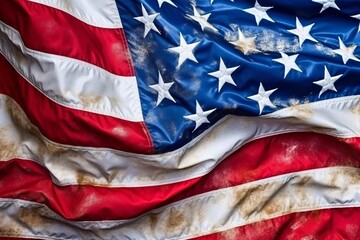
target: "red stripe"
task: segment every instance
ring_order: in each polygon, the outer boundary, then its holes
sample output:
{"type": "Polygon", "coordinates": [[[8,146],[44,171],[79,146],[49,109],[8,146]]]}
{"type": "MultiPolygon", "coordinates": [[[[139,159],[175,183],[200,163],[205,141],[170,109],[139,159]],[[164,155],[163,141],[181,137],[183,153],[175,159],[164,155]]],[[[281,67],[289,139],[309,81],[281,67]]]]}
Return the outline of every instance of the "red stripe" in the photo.
{"type": "MultiPolygon", "coordinates": [[[[58,186],[52,183],[51,177],[47,170],[34,162],[16,159],[6,162],[0,162],[0,198],[10,198],[27,200],[45,204],[57,213],[65,218],[73,220],[95,220],[118,219],[124,219],[137,216],[144,212],[170,202],[171,197],[176,195],[181,194],[182,190],[191,186],[197,180],[190,180],[181,184],[169,185],[152,187],[126,188],[112,188],[89,186],[74,185],[70,186],[58,186]]],[[[78,178],[80,183],[86,179],[79,173],[78,178]]]]}
{"type": "Polygon", "coordinates": [[[206,192],[218,189],[235,186],[249,182],[289,173],[319,168],[337,166],[345,166],[360,167],[360,162],[358,157],[360,154],[360,138],[355,138],[343,139],[316,133],[288,133],[257,140],[249,143],[231,155],[217,166],[216,169],[207,175],[202,177],[198,184],[194,185],[189,191],[184,193],[179,199],[183,199],[192,195],[206,192]]]}
{"type": "MultiPolygon", "coordinates": [[[[0,163],[0,197],[7,198],[18,198],[43,203],[65,218],[75,220],[99,220],[126,219],[138,216],[148,211],[188,197],[213,190],[219,189],[282,174],[310,169],[333,166],[348,166],[359,167],[360,163],[358,159],[360,138],[344,140],[316,133],[291,133],[253,141],[239,150],[217,166],[217,168],[206,176],[178,183],[151,187],[125,188],[111,188],[90,186],[58,186],[53,184],[47,170],[30,161],[16,160],[0,163]]],[[[82,184],[86,183],[81,180],[85,178],[81,175],[78,180],[82,184]]]]}
{"type": "Polygon", "coordinates": [[[360,208],[345,208],[343,209],[331,209],[292,214],[260,222],[255,223],[232,229],[223,232],[196,238],[193,240],[228,240],[232,239],[251,240],[271,240],[275,239],[280,240],[296,239],[311,240],[326,239],[330,240],[351,239],[351,240],[360,239],[360,208]]]}
{"type": "Polygon", "coordinates": [[[145,153],[152,153],[152,144],[144,122],[130,122],[112,117],[68,108],[60,105],[50,100],[36,89],[18,74],[2,55],[0,55],[0,70],[1,74],[0,87],[0,93],[10,96],[20,105],[32,123],[36,125],[45,136],[53,141],[65,144],[94,147],[105,147],[123,150],[128,152],[145,153]],[[122,130],[120,135],[118,129],[122,130]]]}
{"type": "Polygon", "coordinates": [[[54,8],[24,0],[0,0],[0,20],[11,26],[20,32],[24,42],[27,47],[38,51],[60,55],[77,59],[94,64],[111,72],[123,76],[134,76],[134,70],[131,62],[123,29],[108,29],[91,26],[64,12],[54,8]]]}

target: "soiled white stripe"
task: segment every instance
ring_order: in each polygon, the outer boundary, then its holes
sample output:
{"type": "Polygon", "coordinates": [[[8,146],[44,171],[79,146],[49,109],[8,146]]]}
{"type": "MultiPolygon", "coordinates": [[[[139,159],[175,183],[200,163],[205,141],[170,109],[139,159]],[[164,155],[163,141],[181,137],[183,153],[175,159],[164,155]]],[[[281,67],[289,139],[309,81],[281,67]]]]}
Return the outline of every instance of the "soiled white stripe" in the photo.
{"type": "Polygon", "coordinates": [[[112,74],[105,70],[94,65],[78,60],[51,54],[48,54],[26,48],[19,33],[14,29],[0,21],[0,52],[14,67],[23,77],[53,101],[68,107],[116,117],[130,121],[143,121],[143,119],[138,91],[137,82],[135,77],[125,77],[112,74]]]}
{"type": "Polygon", "coordinates": [[[198,236],[210,234],[253,223],[270,219],[292,213],[332,208],[355,207],[360,207],[360,172],[359,168],[341,167],[331,167],[288,174],[248,183],[234,187],[222,189],[191,197],[148,213],[135,219],[115,221],[73,222],[64,220],[44,205],[30,202],[6,199],[0,199],[0,219],[2,219],[5,231],[0,234],[10,236],[24,236],[40,238],[45,238],[49,236],[61,239],[68,239],[75,238],[80,236],[87,239],[101,237],[105,239],[186,239],[198,236]]]}
{"type": "Polygon", "coordinates": [[[116,4],[114,0],[68,0],[64,1],[54,0],[28,0],[34,2],[52,7],[63,11],[68,13],[82,21],[86,23],[97,27],[108,28],[122,28],[121,20],[120,19],[116,4]]]}
{"type": "Polygon", "coordinates": [[[55,182],[61,185],[74,184],[83,184],[102,185],[112,187],[152,186],[182,181],[205,175],[227,156],[251,140],[287,132],[314,131],[332,135],[336,137],[356,137],[360,135],[360,123],[359,116],[360,96],[346,97],[293,107],[276,112],[272,115],[273,119],[254,118],[230,116],[193,142],[176,151],[168,153],[155,155],[148,155],[134,154],[108,149],[89,148],[70,146],[53,143],[42,136],[36,127],[31,124],[22,110],[14,101],[4,95],[0,95],[0,127],[1,131],[0,152],[0,160],[5,161],[15,158],[21,158],[35,161],[44,166],[51,172],[55,182]]]}

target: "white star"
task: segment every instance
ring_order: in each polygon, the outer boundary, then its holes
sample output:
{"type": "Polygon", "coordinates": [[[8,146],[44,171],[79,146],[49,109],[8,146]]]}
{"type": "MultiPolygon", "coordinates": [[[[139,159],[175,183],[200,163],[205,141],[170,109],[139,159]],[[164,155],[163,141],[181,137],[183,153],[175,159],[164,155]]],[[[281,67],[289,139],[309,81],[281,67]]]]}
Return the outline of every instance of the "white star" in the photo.
{"type": "MultiPolygon", "coordinates": [[[[351,16],[352,17],[356,19],[360,20],[360,14],[355,15],[351,16]]],[[[360,31],[360,24],[359,22],[358,31],[359,33],[360,31]]]]}
{"type": "Polygon", "coordinates": [[[175,7],[178,7],[171,1],[173,0],[157,0],[158,2],[159,7],[161,8],[162,4],[165,2],[175,7]]]}
{"type": "Polygon", "coordinates": [[[319,97],[325,92],[325,91],[330,90],[337,92],[337,90],[334,85],[334,84],[339,78],[343,76],[343,74],[342,74],[335,76],[331,76],[326,66],[324,66],[324,79],[317,81],[313,82],[313,83],[318,85],[322,87],[321,92],[320,90],[319,97]]]}
{"type": "Polygon", "coordinates": [[[312,0],[312,2],[315,2],[323,5],[321,11],[320,9],[320,13],[327,9],[331,7],[332,8],[336,8],[334,9],[340,10],[340,8],[336,5],[335,0],[312,0]]]}
{"type": "Polygon", "coordinates": [[[351,17],[355,18],[356,19],[360,20],[360,14],[356,14],[358,15],[352,15],[351,17]]]}
{"type": "Polygon", "coordinates": [[[238,27],[238,40],[230,43],[236,46],[235,47],[246,55],[250,53],[252,53],[261,52],[257,49],[256,48],[255,41],[256,37],[245,37],[244,35],[238,27]]]}
{"type": "Polygon", "coordinates": [[[160,14],[158,13],[156,13],[149,15],[143,5],[141,3],[142,11],[143,16],[135,17],[133,18],[143,23],[145,27],[144,35],[144,39],[146,37],[150,30],[153,30],[160,34],[160,32],[157,28],[154,23],[155,18],[160,14]]]}
{"type": "Polygon", "coordinates": [[[169,90],[174,83],[175,82],[164,83],[163,79],[160,73],[159,71],[159,73],[158,84],[152,85],[150,85],[151,88],[157,91],[158,95],[156,106],[158,106],[164,98],[166,98],[174,102],[176,102],[173,98],[169,92],[169,90]]]}
{"type": "Polygon", "coordinates": [[[198,62],[193,53],[194,49],[199,43],[200,42],[197,42],[189,44],[186,42],[181,33],[180,34],[180,43],[178,47],[173,47],[168,49],[168,50],[179,54],[179,58],[177,67],[181,67],[179,66],[187,59],[191,60],[197,63],[199,63],[198,62]]]}
{"type": "Polygon", "coordinates": [[[357,46],[355,45],[347,47],[345,45],[340,38],[341,37],[338,37],[339,43],[340,48],[336,50],[334,50],[332,51],[340,55],[341,55],[342,59],[344,64],[346,64],[348,60],[352,59],[352,60],[360,62],[360,60],[354,56],[354,51],[357,46]]]}
{"type": "Polygon", "coordinates": [[[256,0],[255,5],[253,8],[244,9],[243,11],[244,11],[250,14],[254,15],[257,25],[259,25],[260,21],[263,19],[267,20],[271,22],[274,22],[274,20],[272,20],[266,12],[267,11],[274,7],[262,7],[256,0]]]}
{"type": "Polygon", "coordinates": [[[298,57],[298,54],[293,55],[289,56],[287,54],[280,52],[281,56],[281,58],[275,59],[272,60],[275,61],[284,65],[285,69],[284,74],[284,79],[285,79],[287,75],[290,71],[292,69],[296,70],[297,71],[302,72],[302,71],[295,62],[297,57],[298,57]]]}
{"type": "Polygon", "coordinates": [[[194,15],[190,15],[188,14],[186,15],[195,21],[199,23],[202,30],[203,32],[205,28],[207,28],[216,32],[218,31],[215,27],[208,22],[208,18],[210,17],[211,13],[206,14],[202,15],[200,15],[200,14],[195,7],[194,5],[193,7],[194,15]]]}
{"type": "Polygon", "coordinates": [[[218,88],[218,93],[226,82],[236,86],[235,82],[234,81],[231,76],[231,75],[239,66],[239,65],[235,67],[227,68],[222,59],[221,57],[220,59],[220,63],[219,70],[215,72],[207,73],[210,75],[219,79],[218,88]]]}
{"type": "Polygon", "coordinates": [[[264,107],[267,106],[271,107],[272,108],[276,108],[276,107],[270,100],[270,95],[277,90],[277,89],[278,88],[266,91],[265,90],[261,82],[260,81],[259,91],[258,89],[258,94],[247,97],[250,99],[258,102],[260,112],[259,115],[261,114],[264,107]]]}
{"type": "Polygon", "coordinates": [[[313,38],[310,34],[311,29],[315,23],[309,25],[304,27],[301,23],[297,17],[296,18],[296,28],[291,30],[288,30],[288,32],[292,33],[298,36],[299,40],[300,48],[305,40],[309,40],[314,42],[318,42],[317,40],[313,38]]]}
{"type": "Polygon", "coordinates": [[[193,131],[193,132],[204,123],[210,123],[208,119],[207,120],[207,116],[216,110],[216,108],[209,110],[204,112],[200,105],[199,104],[197,100],[196,102],[196,113],[191,115],[184,116],[184,118],[195,122],[196,124],[195,128],[193,131]]]}

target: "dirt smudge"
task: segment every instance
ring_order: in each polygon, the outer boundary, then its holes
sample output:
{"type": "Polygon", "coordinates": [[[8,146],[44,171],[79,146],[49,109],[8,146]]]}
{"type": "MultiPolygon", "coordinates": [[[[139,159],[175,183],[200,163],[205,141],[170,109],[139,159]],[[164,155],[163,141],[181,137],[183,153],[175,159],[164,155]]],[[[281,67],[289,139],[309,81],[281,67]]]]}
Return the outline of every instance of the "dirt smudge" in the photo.
{"type": "Polygon", "coordinates": [[[310,182],[311,178],[310,176],[306,176],[302,178],[297,182],[295,183],[300,187],[305,187],[310,182]]]}
{"type": "Polygon", "coordinates": [[[4,224],[0,222],[0,234],[1,236],[5,236],[18,237],[24,235],[24,232],[21,227],[16,224],[12,223],[11,224],[7,223],[4,224]]]}
{"type": "Polygon", "coordinates": [[[9,98],[6,98],[5,103],[7,110],[10,114],[13,122],[20,128],[28,131],[32,133],[39,133],[39,130],[35,127],[32,125],[30,121],[22,110],[20,106],[13,100],[9,98]]]}
{"type": "Polygon", "coordinates": [[[348,224],[347,226],[346,224],[345,230],[347,234],[349,239],[359,239],[360,233],[360,227],[356,224],[348,224]]]}
{"type": "Polygon", "coordinates": [[[15,125],[16,131],[12,130],[9,126],[9,129],[5,128],[0,128],[0,153],[2,157],[4,151],[6,151],[9,155],[10,151],[13,154],[22,155],[20,144],[15,142],[11,142],[11,136],[13,136],[15,132],[19,132],[21,138],[26,139],[32,138],[34,143],[31,152],[36,152],[39,156],[43,156],[45,160],[45,158],[53,158],[60,157],[63,159],[79,158],[79,156],[83,156],[83,154],[75,149],[69,149],[61,146],[44,138],[42,134],[38,128],[30,122],[30,121],[17,103],[9,98],[6,98],[4,106],[10,114],[12,121],[15,125]]]}
{"type": "Polygon", "coordinates": [[[114,179],[118,178],[123,175],[125,170],[120,168],[118,169],[109,170],[107,171],[108,175],[106,177],[107,182],[110,184],[114,181],[114,179]]]}
{"type": "Polygon", "coordinates": [[[128,132],[125,128],[121,126],[119,126],[115,127],[112,131],[115,135],[117,135],[122,138],[124,138],[128,136],[128,132]]]}
{"type": "Polygon", "coordinates": [[[80,102],[81,100],[82,106],[86,109],[88,109],[94,107],[94,105],[99,105],[101,103],[102,99],[102,97],[100,96],[96,96],[81,94],[78,95],[80,102]]]}
{"type": "Polygon", "coordinates": [[[303,120],[308,120],[312,118],[314,114],[314,111],[309,103],[305,103],[301,104],[297,101],[290,101],[291,105],[288,109],[291,111],[294,117],[303,120]]]}
{"type": "Polygon", "coordinates": [[[21,152],[19,151],[18,144],[14,141],[10,140],[12,139],[12,132],[10,127],[0,127],[0,158],[3,159],[10,157],[21,156],[21,152]]]}
{"type": "Polygon", "coordinates": [[[275,201],[270,201],[268,205],[267,203],[263,209],[266,214],[267,215],[271,216],[277,213],[282,212],[281,210],[283,209],[283,204],[279,203],[281,202],[275,201]]]}
{"type": "Polygon", "coordinates": [[[341,175],[339,176],[344,176],[346,184],[351,185],[360,184],[360,171],[358,169],[350,168],[344,168],[341,173],[337,173],[341,175]]]}
{"type": "MultiPolygon", "coordinates": [[[[292,213],[302,206],[302,204],[307,202],[308,194],[308,189],[311,189],[310,185],[312,185],[312,178],[308,176],[296,177],[295,179],[291,178],[285,183],[267,183],[263,185],[251,186],[245,188],[234,189],[233,198],[237,207],[239,215],[244,219],[250,221],[254,218],[259,220],[266,219],[276,216],[292,213]]],[[[234,204],[233,202],[229,204],[234,204]]]]}
{"type": "Polygon", "coordinates": [[[154,213],[150,213],[149,215],[150,227],[152,231],[156,231],[156,228],[159,221],[159,215],[154,213]]]}
{"type": "Polygon", "coordinates": [[[357,106],[354,106],[351,110],[351,111],[358,119],[360,116],[360,105],[355,105],[357,106]]]}
{"type": "Polygon", "coordinates": [[[20,208],[19,211],[19,219],[23,222],[29,227],[33,230],[35,230],[46,229],[49,224],[49,222],[45,219],[47,218],[46,214],[42,208],[20,208]]]}
{"type": "Polygon", "coordinates": [[[39,215],[39,209],[34,209],[20,208],[19,213],[19,217],[21,220],[29,225],[34,226],[32,227],[37,228],[43,226],[43,225],[45,221],[39,215]]]}
{"type": "Polygon", "coordinates": [[[116,42],[111,45],[111,51],[116,60],[119,61],[130,64],[131,59],[130,61],[131,57],[130,54],[127,49],[124,48],[122,43],[118,42],[116,42]],[[123,61],[126,60],[126,62],[123,61]]]}
{"type": "Polygon", "coordinates": [[[290,229],[295,230],[299,229],[300,228],[307,222],[308,222],[308,220],[307,216],[304,215],[302,216],[293,223],[290,227],[290,229]]]}
{"type": "Polygon", "coordinates": [[[186,220],[184,214],[180,211],[174,208],[171,208],[170,211],[168,219],[166,223],[166,227],[168,232],[178,231],[181,229],[182,229],[187,226],[186,220]]]}
{"type": "Polygon", "coordinates": [[[63,6],[64,10],[68,12],[72,12],[72,4],[70,0],[63,0],[61,1],[63,6]]]}
{"type": "Polygon", "coordinates": [[[95,178],[89,175],[89,173],[81,170],[77,170],[76,173],[76,179],[78,184],[81,185],[97,185],[96,182],[95,178]]]}

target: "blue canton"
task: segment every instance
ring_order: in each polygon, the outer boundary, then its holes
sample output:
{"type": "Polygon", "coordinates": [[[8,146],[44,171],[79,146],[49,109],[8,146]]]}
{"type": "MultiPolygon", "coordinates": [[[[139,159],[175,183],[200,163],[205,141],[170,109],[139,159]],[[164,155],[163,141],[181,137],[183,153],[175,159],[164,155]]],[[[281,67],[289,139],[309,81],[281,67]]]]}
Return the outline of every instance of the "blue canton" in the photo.
{"type": "Polygon", "coordinates": [[[356,95],[360,93],[360,24],[360,5],[357,1],[323,0],[281,1],[269,0],[265,1],[225,0],[146,0],[122,1],[118,0],[117,4],[125,31],[136,72],[144,118],[153,140],[156,152],[166,152],[181,147],[200,134],[227,115],[257,116],[267,114],[289,106],[344,96],[356,95]]]}

